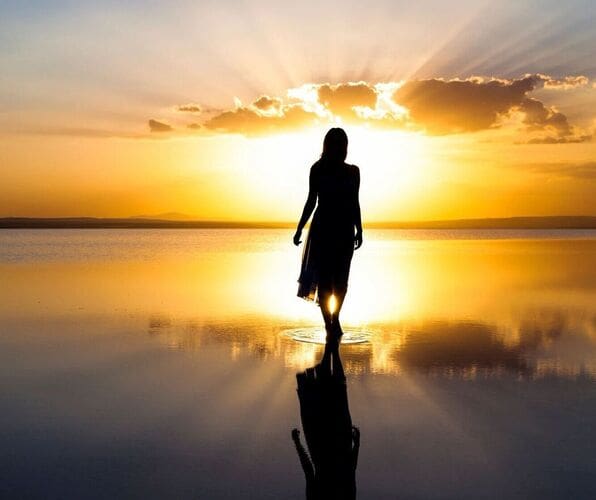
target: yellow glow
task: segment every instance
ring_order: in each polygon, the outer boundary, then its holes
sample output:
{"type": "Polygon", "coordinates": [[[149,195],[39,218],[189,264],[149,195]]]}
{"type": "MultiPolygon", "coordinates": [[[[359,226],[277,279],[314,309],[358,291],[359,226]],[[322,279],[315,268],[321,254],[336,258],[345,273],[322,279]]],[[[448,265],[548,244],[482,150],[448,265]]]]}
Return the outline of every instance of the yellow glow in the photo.
{"type": "Polygon", "coordinates": [[[328,303],[328,308],[331,314],[335,313],[337,306],[337,300],[335,296],[335,295],[332,294],[329,298],[328,303]]]}
{"type": "MultiPolygon", "coordinates": [[[[418,133],[374,130],[364,126],[345,125],[349,139],[347,162],[360,166],[361,173],[360,200],[365,221],[383,221],[415,217],[406,212],[409,206],[424,205],[428,207],[434,204],[433,199],[423,196],[436,183],[437,173],[433,160],[435,149],[429,139],[418,133]]],[[[238,208],[251,219],[258,218],[270,220],[273,213],[282,220],[294,220],[299,214],[307,193],[309,168],[320,156],[323,138],[329,127],[311,127],[300,132],[243,140],[237,160],[247,166],[231,182],[227,192],[234,190],[238,208]]]]}
{"type": "MultiPolygon", "coordinates": [[[[0,214],[31,216],[76,216],[127,217],[133,215],[178,212],[200,219],[259,221],[296,221],[306,197],[309,168],[319,156],[327,125],[296,132],[249,138],[236,135],[205,136],[159,140],[133,140],[57,137],[0,139],[5,163],[16,167],[3,169],[0,174],[0,214]],[[81,170],[80,157],[86,158],[86,168],[81,170]]],[[[436,137],[405,131],[374,130],[365,126],[344,125],[350,140],[347,161],[359,166],[361,171],[360,198],[364,222],[534,215],[595,213],[596,203],[592,186],[583,179],[514,167],[511,163],[535,165],[552,163],[552,152],[547,146],[510,144],[507,126],[498,132],[436,137]]],[[[560,161],[570,165],[584,164],[593,158],[593,142],[559,148],[564,155],[560,161]]]]}
{"type": "MultiPolygon", "coordinates": [[[[143,232],[118,238],[138,239],[143,248],[107,256],[95,244],[81,247],[76,233],[56,237],[56,245],[64,238],[74,238],[60,261],[46,260],[0,265],[0,275],[12,286],[0,288],[0,315],[8,321],[68,315],[114,318],[114,326],[131,321],[171,349],[195,350],[216,343],[229,343],[231,360],[250,355],[278,357],[294,368],[310,367],[320,356],[320,345],[298,342],[280,334],[288,327],[315,331],[314,342],[325,342],[320,309],[296,297],[295,275],[300,254],[291,244],[289,231],[226,231],[219,239],[208,231],[181,231],[164,236],[163,232],[143,232]]],[[[401,233],[369,231],[366,245],[355,254],[346,301],[340,317],[346,333],[353,329],[372,332],[369,345],[351,346],[354,363],[345,362],[346,371],[357,372],[365,367],[376,373],[400,373],[402,366],[399,356],[404,350],[416,358],[423,336],[431,333],[436,341],[470,341],[452,322],[500,327],[496,330],[479,330],[496,337],[508,349],[521,345],[528,330],[528,317],[543,321],[545,328],[558,318],[548,314],[535,314],[539,303],[569,311],[568,327],[596,338],[596,330],[590,320],[594,302],[592,289],[577,287],[594,266],[595,240],[548,241],[484,240],[398,240],[401,233]],[[573,248],[575,257],[552,266],[552,255],[566,255],[573,248]]],[[[564,367],[574,373],[585,370],[596,374],[595,363],[564,367]]],[[[87,233],[81,241],[96,237],[96,243],[105,241],[106,233],[87,233]]],[[[544,359],[541,370],[548,372],[550,360],[544,359]]]]}

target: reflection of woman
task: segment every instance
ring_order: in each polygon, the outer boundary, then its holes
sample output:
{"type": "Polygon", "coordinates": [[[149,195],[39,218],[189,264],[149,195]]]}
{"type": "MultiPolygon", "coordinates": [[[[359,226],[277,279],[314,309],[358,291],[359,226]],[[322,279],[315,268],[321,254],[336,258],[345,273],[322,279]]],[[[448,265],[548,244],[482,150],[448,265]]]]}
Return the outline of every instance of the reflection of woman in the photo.
{"type": "Polygon", "coordinates": [[[325,352],[320,364],[297,375],[299,400],[302,424],[308,451],[301,444],[298,429],[293,429],[292,435],[306,479],[306,500],[331,499],[344,500],[356,498],[356,485],[355,478],[360,440],[359,430],[353,426],[349,410],[345,377],[339,356],[339,348],[337,342],[326,344],[325,352]]]}
{"type": "Polygon", "coordinates": [[[344,130],[340,128],[331,128],[325,136],[321,158],[311,167],[309,181],[309,193],[293,240],[297,246],[300,242],[301,232],[317,204],[304,249],[299,283],[298,296],[311,300],[317,300],[320,305],[328,338],[340,338],[343,333],[339,321],[339,314],[347,289],[348,278],[353,251],[362,245],[362,227],[359,201],[358,197],[360,178],[358,167],[344,163],[347,153],[348,139],[344,130]],[[330,298],[333,294],[335,298],[335,306],[332,310],[330,298]]]}

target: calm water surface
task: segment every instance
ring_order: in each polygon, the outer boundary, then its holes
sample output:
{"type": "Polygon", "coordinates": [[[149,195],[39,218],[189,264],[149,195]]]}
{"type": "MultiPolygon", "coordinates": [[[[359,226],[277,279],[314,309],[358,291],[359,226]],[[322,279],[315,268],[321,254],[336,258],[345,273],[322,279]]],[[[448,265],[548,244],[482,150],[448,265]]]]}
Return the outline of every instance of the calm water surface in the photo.
{"type": "MultiPolygon", "coordinates": [[[[320,321],[318,308],[295,297],[301,249],[291,246],[291,230],[0,230],[0,458],[3,475],[1,498],[305,498],[305,479],[290,433],[301,425],[295,374],[316,364],[323,352],[320,345],[295,341],[284,334],[289,330],[316,332],[320,321]]],[[[382,230],[365,232],[365,245],[355,253],[343,324],[367,337],[368,343],[342,346],[352,422],[360,428],[361,441],[356,480],[359,499],[410,498],[596,498],[596,231],[412,231],[382,230]]]]}

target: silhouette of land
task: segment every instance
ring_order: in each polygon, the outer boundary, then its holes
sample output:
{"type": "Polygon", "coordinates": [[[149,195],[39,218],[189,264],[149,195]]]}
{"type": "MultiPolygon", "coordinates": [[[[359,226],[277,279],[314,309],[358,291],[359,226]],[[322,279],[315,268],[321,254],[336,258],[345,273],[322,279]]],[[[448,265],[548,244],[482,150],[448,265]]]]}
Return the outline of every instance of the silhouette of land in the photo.
{"type": "Polygon", "coordinates": [[[108,229],[113,228],[226,228],[278,228],[291,227],[290,223],[262,222],[222,221],[187,220],[151,219],[142,217],[118,218],[71,217],[61,218],[30,218],[18,217],[0,218],[0,228],[71,228],[75,229],[86,228],[108,229]]]}
{"type": "MultiPolygon", "coordinates": [[[[296,223],[288,222],[271,222],[195,220],[160,218],[147,218],[143,216],[135,216],[127,218],[63,217],[57,218],[45,218],[11,217],[0,218],[0,228],[30,229],[39,228],[170,228],[176,229],[185,228],[293,228],[296,223]]],[[[545,216],[533,217],[490,218],[464,219],[423,221],[397,221],[377,222],[365,224],[366,228],[380,229],[384,228],[391,229],[596,229],[596,216],[545,216]]]]}

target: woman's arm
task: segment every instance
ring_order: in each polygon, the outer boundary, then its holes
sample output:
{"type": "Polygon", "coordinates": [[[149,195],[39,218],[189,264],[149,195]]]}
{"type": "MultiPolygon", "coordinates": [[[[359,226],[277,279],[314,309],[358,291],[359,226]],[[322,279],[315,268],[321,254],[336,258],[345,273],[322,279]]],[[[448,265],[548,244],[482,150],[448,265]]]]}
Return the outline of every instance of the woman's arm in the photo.
{"type": "Polygon", "coordinates": [[[355,242],[355,249],[360,248],[363,242],[362,229],[361,215],[361,211],[359,201],[360,174],[358,167],[356,167],[356,194],[355,207],[354,222],[356,229],[356,233],[354,238],[355,242]]]}
{"type": "Polygon", "coordinates": [[[308,454],[302,445],[300,441],[300,434],[298,429],[293,429],[292,434],[292,439],[299,457],[300,462],[304,472],[307,484],[314,480],[314,469],[312,463],[308,454]]]}
{"type": "Polygon", "coordinates": [[[299,245],[301,242],[300,238],[302,230],[308,221],[316,205],[317,197],[317,191],[316,184],[313,172],[313,168],[311,168],[309,176],[309,190],[307,199],[305,203],[301,217],[298,224],[296,232],[293,238],[294,245],[299,245]]]}
{"type": "Polygon", "coordinates": [[[354,471],[356,471],[358,459],[360,444],[360,433],[359,428],[353,426],[352,429],[353,446],[352,451],[352,466],[354,471]]]}

